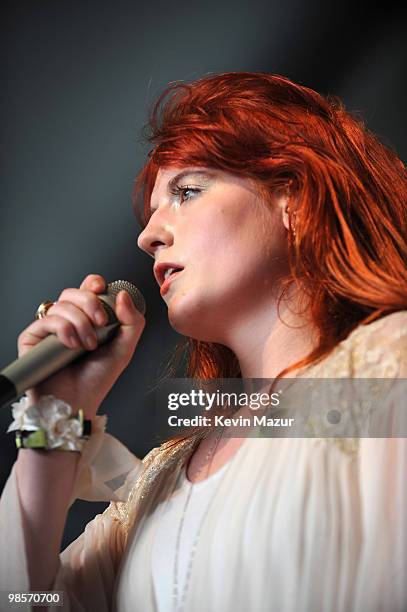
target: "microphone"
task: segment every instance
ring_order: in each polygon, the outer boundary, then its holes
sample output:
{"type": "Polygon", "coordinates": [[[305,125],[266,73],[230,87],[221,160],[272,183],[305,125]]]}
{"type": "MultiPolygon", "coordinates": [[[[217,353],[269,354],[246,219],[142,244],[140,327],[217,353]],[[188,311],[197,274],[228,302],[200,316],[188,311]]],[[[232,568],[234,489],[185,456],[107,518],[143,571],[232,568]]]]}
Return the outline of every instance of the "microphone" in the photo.
{"type": "MultiPolygon", "coordinates": [[[[88,351],[82,347],[72,349],[64,345],[55,334],[50,334],[42,340],[26,354],[16,360],[0,372],[0,406],[6,405],[20,397],[24,392],[40,383],[70,363],[76,360],[88,351]]],[[[97,295],[108,317],[107,325],[95,329],[99,346],[111,340],[117,333],[121,325],[114,312],[114,307],[117,294],[123,290],[128,292],[136,308],[144,315],[146,308],[144,297],[134,284],[127,281],[119,280],[107,285],[106,293],[97,295]]]]}

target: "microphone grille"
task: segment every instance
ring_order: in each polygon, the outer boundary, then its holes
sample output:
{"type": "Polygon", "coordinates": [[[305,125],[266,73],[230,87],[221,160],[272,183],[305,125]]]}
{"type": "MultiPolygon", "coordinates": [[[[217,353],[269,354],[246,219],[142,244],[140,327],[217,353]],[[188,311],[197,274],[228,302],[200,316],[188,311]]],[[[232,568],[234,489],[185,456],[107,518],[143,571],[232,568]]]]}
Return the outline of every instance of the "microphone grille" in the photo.
{"type": "Polygon", "coordinates": [[[107,293],[118,295],[119,292],[123,290],[127,291],[130,295],[136,308],[144,316],[146,310],[146,306],[144,298],[142,294],[138,288],[132,283],[128,281],[122,280],[117,280],[107,285],[107,293]]]}

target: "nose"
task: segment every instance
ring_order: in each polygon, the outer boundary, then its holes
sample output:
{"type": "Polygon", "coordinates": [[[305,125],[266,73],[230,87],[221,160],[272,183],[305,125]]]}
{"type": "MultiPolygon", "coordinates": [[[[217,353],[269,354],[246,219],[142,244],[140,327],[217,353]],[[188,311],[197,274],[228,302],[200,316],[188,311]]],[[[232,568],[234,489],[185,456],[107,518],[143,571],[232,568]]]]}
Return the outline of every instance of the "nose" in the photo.
{"type": "Polygon", "coordinates": [[[156,252],[162,248],[170,247],[173,242],[173,233],[168,223],[158,222],[158,210],[155,214],[155,221],[152,216],[149,222],[139,236],[137,242],[139,248],[155,259],[156,257],[156,252]]]}

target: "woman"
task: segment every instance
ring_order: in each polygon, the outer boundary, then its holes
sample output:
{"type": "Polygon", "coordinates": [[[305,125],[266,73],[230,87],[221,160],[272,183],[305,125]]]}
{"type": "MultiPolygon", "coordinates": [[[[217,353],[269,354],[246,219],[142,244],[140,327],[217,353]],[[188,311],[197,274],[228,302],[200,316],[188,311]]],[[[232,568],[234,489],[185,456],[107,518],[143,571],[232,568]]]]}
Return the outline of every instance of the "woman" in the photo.
{"type": "MultiPolygon", "coordinates": [[[[64,590],[66,610],[276,611],[398,612],[407,609],[407,484],[407,446],[404,438],[329,438],[322,426],[314,438],[232,438],[227,431],[196,429],[186,436],[174,436],[140,461],[103,430],[103,417],[95,416],[102,401],[132,357],[146,322],[121,292],[115,306],[122,327],[116,339],[28,392],[26,405],[40,403],[48,395],[61,399],[92,421],[93,432],[80,453],[22,448],[3,493],[0,510],[3,551],[3,590],[64,590]],[[59,546],[69,504],[77,497],[111,500],[110,504],[59,557],[59,546]]],[[[158,100],[151,115],[149,140],[154,146],[136,184],[135,211],[143,194],[139,247],[155,259],[154,270],[172,327],[185,337],[177,356],[187,356],[186,376],[196,379],[237,378],[292,378],[391,378],[393,382],[407,376],[407,251],[406,176],[404,164],[334,98],[326,98],[283,77],[261,73],[228,73],[209,76],[189,84],[172,84],[158,100]],[[167,267],[183,269],[163,284],[167,267]]],[[[97,294],[105,290],[105,280],[98,275],[89,275],[78,289],[65,289],[43,318],[29,325],[19,337],[19,355],[53,332],[68,346],[95,347],[93,327],[99,325],[97,294]]],[[[384,421],[405,418],[394,395],[380,406],[384,421]]]]}

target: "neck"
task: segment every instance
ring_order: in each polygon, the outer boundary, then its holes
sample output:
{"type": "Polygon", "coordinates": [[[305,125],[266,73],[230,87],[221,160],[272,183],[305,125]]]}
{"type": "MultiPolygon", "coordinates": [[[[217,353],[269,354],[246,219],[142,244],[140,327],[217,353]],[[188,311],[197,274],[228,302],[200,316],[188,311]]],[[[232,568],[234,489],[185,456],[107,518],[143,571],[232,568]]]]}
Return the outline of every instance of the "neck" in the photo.
{"type": "MultiPolygon", "coordinates": [[[[243,379],[258,378],[275,378],[279,372],[303,358],[316,346],[318,336],[310,321],[308,313],[298,314],[303,312],[303,301],[298,294],[294,298],[292,292],[288,294],[290,303],[282,302],[280,306],[280,319],[277,314],[277,304],[262,306],[244,321],[240,321],[233,331],[227,344],[235,354],[239,362],[243,379]]],[[[291,377],[296,377],[296,369],[287,375],[291,377]]]]}

